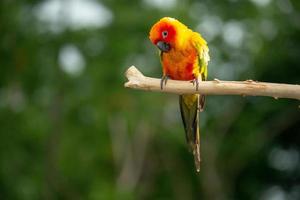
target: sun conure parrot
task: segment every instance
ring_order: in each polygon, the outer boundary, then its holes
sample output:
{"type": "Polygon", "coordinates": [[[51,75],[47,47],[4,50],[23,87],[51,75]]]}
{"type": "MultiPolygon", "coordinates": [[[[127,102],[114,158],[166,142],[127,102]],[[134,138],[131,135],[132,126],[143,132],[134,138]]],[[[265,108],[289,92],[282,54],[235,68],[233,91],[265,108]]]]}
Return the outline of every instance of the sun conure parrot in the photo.
{"type": "MultiPolygon", "coordinates": [[[[159,48],[161,61],[163,70],[163,75],[161,81],[161,90],[163,88],[169,78],[175,80],[183,80],[190,81],[194,84],[196,84],[196,90],[198,90],[198,81],[205,81],[207,77],[207,66],[210,59],[208,52],[209,50],[206,42],[199,33],[193,31],[176,19],[168,17],[164,17],[152,26],[149,36],[151,42],[159,48]]],[[[194,156],[195,165],[198,172],[200,171],[200,143],[199,120],[199,111],[203,110],[205,99],[205,95],[195,94],[181,94],[179,98],[180,109],[186,135],[187,142],[194,156]]]]}

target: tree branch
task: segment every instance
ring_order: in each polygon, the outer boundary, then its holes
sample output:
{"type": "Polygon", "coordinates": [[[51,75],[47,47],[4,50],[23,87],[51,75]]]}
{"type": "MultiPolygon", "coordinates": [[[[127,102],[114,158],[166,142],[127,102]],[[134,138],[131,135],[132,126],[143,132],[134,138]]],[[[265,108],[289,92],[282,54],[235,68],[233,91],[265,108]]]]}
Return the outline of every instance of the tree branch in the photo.
{"type": "Polygon", "coordinates": [[[128,80],[124,86],[129,88],[152,91],[173,93],[178,94],[189,94],[198,93],[212,95],[231,95],[254,96],[268,96],[272,97],[276,99],[281,98],[285,98],[296,99],[300,100],[300,85],[284,84],[273,83],[259,82],[251,80],[241,81],[222,81],[215,79],[212,81],[207,81],[199,82],[199,88],[198,92],[190,81],[185,81],[169,80],[163,90],[160,89],[160,79],[147,77],[142,74],[138,69],[132,66],[126,71],[126,76],[128,80]]]}

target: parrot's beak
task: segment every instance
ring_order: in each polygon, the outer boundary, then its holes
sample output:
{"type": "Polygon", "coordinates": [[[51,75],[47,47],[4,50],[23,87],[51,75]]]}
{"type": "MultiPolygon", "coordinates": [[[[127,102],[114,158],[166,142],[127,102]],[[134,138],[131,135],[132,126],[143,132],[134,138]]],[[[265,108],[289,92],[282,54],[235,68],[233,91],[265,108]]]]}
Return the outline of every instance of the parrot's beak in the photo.
{"type": "Polygon", "coordinates": [[[167,43],[162,41],[158,41],[160,42],[157,42],[156,46],[163,52],[167,52],[171,50],[171,48],[170,44],[167,43]]]}

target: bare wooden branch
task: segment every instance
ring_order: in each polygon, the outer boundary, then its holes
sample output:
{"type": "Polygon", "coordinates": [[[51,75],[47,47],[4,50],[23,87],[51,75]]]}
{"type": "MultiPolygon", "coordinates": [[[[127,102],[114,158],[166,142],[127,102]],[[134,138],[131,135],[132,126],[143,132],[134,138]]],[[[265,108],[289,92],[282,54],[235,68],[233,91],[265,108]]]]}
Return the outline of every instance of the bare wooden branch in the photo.
{"type": "Polygon", "coordinates": [[[147,77],[142,74],[136,67],[132,66],[126,71],[126,76],[128,80],[124,86],[130,88],[152,91],[173,93],[178,94],[187,94],[198,93],[210,95],[231,95],[254,96],[268,96],[272,97],[276,99],[281,98],[285,98],[296,99],[300,100],[300,85],[284,84],[273,83],[259,82],[251,80],[241,81],[223,81],[216,79],[212,81],[207,81],[199,82],[199,88],[198,92],[190,81],[185,81],[169,80],[163,90],[161,90],[160,85],[160,79],[156,78],[147,77]]]}

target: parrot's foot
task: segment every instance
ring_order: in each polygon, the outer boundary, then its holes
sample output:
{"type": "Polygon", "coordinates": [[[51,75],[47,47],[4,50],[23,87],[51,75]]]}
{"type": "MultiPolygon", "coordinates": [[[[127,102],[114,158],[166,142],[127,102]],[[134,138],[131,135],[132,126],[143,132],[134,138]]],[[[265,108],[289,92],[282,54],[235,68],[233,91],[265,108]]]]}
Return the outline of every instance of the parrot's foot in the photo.
{"type": "Polygon", "coordinates": [[[196,83],[196,91],[198,91],[199,87],[199,82],[198,78],[196,78],[191,81],[193,84],[194,86],[196,83]]]}
{"type": "Polygon", "coordinates": [[[162,90],[163,90],[163,86],[165,86],[166,85],[169,78],[169,76],[168,75],[164,75],[161,79],[160,85],[161,89],[162,90]]]}

